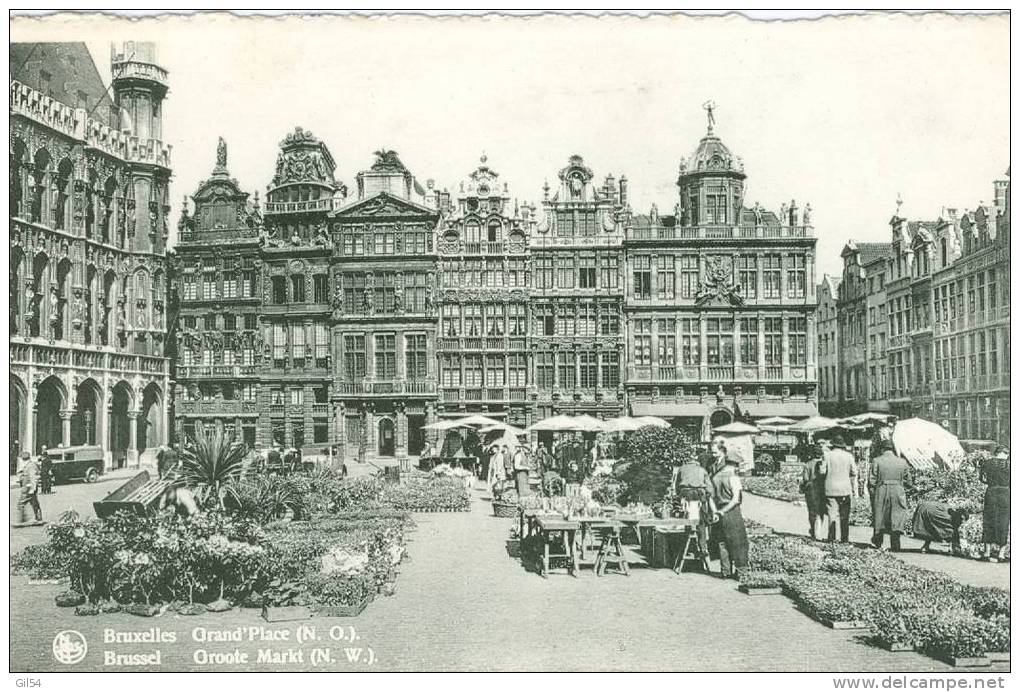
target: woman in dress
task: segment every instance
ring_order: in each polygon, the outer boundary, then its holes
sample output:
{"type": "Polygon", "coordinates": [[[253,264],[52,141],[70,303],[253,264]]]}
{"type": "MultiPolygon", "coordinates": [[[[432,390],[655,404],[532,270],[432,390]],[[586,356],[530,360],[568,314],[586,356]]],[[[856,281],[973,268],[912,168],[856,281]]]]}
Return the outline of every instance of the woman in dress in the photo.
{"type": "Polygon", "coordinates": [[[1008,448],[1000,445],[995,451],[993,456],[982,463],[980,469],[980,480],[988,485],[984,498],[983,523],[984,560],[997,561],[1004,558],[1005,549],[1009,541],[1010,498],[1010,468],[1008,448]],[[997,556],[992,556],[993,547],[997,548],[997,556]]]}
{"type": "Polygon", "coordinates": [[[724,444],[720,439],[713,443],[712,452],[715,462],[715,467],[710,479],[711,491],[708,501],[713,521],[711,529],[710,550],[722,544],[725,548],[725,553],[720,549],[720,567],[722,576],[738,578],[740,573],[748,564],[749,543],[740,507],[742,499],[742,488],[738,472],[739,458],[728,456],[724,444]]]}

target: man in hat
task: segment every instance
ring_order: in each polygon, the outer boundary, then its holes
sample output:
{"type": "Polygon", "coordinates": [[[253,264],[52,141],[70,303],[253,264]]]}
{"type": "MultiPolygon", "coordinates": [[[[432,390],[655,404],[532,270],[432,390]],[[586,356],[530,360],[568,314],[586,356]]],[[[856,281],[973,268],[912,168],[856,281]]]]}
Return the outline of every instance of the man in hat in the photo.
{"type": "Polygon", "coordinates": [[[847,451],[845,439],[837,432],[831,439],[829,449],[823,452],[820,470],[825,476],[824,487],[827,506],[828,540],[834,542],[837,522],[840,533],[840,542],[849,543],[849,523],[851,508],[851,498],[855,493],[857,469],[853,456],[847,451]]]}
{"type": "Polygon", "coordinates": [[[19,511],[23,512],[24,505],[30,505],[33,510],[36,523],[42,521],[41,508],[38,499],[38,495],[40,488],[40,478],[41,472],[38,462],[27,451],[22,453],[23,465],[19,475],[20,490],[19,501],[19,511]]]}
{"type": "Polygon", "coordinates": [[[738,472],[739,462],[735,456],[727,455],[725,441],[718,439],[713,441],[711,450],[715,464],[709,482],[709,492],[708,503],[712,519],[709,550],[711,555],[719,554],[721,576],[739,578],[740,573],[748,564],[749,543],[741,511],[742,495],[742,487],[738,472]]]}
{"type": "Polygon", "coordinates": [[[907,519],[907,506],[905,486],[911,482],[909,465],[907,461],[895,453],[891,440],[880,438],[876,444],[877,456],[872,460],[868,485],[873,501],[873,522],[874,532],[871,543],[877,548],[882,548],[885,533],[890,534],[891,549],[898,552],[900,548],[900,537],[904,531],[907,519]]]}

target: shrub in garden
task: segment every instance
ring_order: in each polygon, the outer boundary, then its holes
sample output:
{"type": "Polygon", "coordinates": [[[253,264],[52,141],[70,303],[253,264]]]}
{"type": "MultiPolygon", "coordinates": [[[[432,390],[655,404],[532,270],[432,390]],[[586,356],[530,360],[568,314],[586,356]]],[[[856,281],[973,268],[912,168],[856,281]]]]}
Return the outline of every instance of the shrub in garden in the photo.
{"type": "Polygon", "coordinates": [[[775,588],[783,585],[783,581],[786,575],[779,573],[750,569],[746,569],[740,573],[739,583],[746,588],[775,588]]]}
{"type": "Polygon", "coordinates": [[[1010,617],[1007,615],[996,615],[988,620],[989,626],[987,633],[986,631],[985,651],[989,653],[1001,653],[1010,651],[1010,641],[1011,637],[1010,628],[1010,617]]]}
{"type": "Polygon", "coordinates": [[[742,479],[742,485],[748,492],[770,498],[786,501],[803,500],[803,494],[800,490],[800,474],[784,471],[771,476],[754,476],[742,479]]]}
{"type": "Polygon", "coordinates": [[[694,442],[686,432],[671,427],[667,428],[646,426],[628,434],[624,441],[622,458],[625,463],[620,465],[621,472],[616,476],[623,484],[626,490],[622,493],[621,500],[631,502],[638,501],[641,494],[647,492],[659,497],[665,494],[672,476],[672,468],[694,458],[696,453],[694,442]]]}
{"type": "Polygon", "coordinates": [[[987,618],[998,616],[1010,617],[1010,593],[1004,589],[993,587],[964,586],[960,594],[962,602],[978,616],[987,618]]]}
{"type": "Polygon", "coordinates": [[[54,551],[51,544],[27,545],[23,550],[11,556],[10,575],[25,575],[32,579],[48,580],[61,578],[67,575],[68,565],[65,559],[54,551]]]}
{"type": "Polygon", "coordinates": [[[222,433],[217,433],[210,435],[200,435],[192,440],[194,447],[185,447],[181,452],[181,478],[186,485],[194,491],[199,502],[202,506],[223,508],[225,496],[230,488],[242,475],[244,468],[244,459],[247,453],[247,447],[222,433]]]}

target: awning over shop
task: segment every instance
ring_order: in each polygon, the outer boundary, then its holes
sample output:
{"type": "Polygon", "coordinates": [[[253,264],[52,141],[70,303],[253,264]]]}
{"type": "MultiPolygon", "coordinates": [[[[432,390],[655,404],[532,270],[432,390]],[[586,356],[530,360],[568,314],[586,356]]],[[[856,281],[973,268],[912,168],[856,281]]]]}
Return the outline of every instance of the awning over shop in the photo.
{"type": "Polygon", "coordinates": [[[709,414],[709,404],[695,402],[687,403],[633,403],[631,407],[633,417],[648,416],[654,416],[662,418],[703,418],[709,414]]]}
{"type": "Polygon", "coordinates": [[[818,415],[818,410],[816,404],[809,402],[750,402],[739,404],[741,411],[752,418],[774,416],[780,416],[796,418],[804,418],[818,415]]]}

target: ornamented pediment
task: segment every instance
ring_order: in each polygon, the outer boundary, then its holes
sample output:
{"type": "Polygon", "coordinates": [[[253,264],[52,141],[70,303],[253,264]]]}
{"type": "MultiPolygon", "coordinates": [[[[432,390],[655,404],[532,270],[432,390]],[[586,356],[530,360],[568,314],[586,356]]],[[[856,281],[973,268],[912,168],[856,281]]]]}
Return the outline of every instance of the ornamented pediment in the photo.
{"type": "Polygon", "coordinates": [[[729,306],[738,307],[744,305],[744,300],[739,294],[740,287],[733,279],[733,273],[732,258],[725,256],[707,257],[706,276],[694,300],[699,307],[712,306],[729,306]]]}
{"type": "Polygon", "coordinates": [[[437,212],[431,209],[397,197],[385,192],[382,192],[370,198],[357,202],[350,206],[339,211],[336,216],[341,220],[352,218],[377,217],[406,217],[410,216],[421,217],[427,216],[432,217],[436,216],[437,212]]]}

